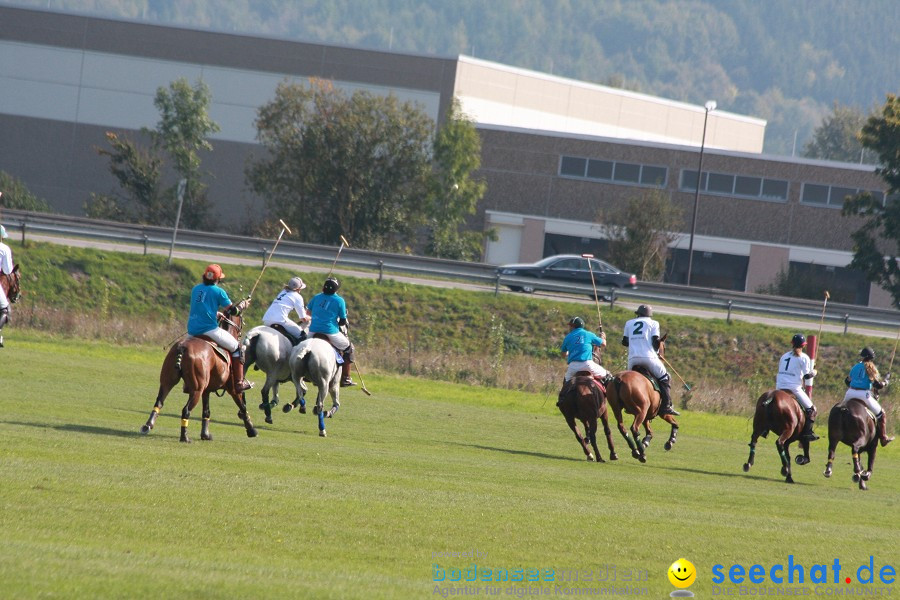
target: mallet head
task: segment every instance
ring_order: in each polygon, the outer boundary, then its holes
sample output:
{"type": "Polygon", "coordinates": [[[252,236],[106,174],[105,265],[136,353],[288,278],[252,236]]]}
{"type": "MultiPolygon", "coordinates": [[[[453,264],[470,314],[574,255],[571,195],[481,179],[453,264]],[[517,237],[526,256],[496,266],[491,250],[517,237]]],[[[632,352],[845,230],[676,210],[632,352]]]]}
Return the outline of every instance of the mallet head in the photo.
{"type": "Polygon", "coordinates": [[[584,258],[591,259],[589,258],[594,258],[594,255],[589,253],[584,253],[580,255],[584,258]]]}
{"type": "Polygon", "coordinates": [[[340,235],[340,239],[341,239],[343,244],[347,247],[351,247],[349,243],[343,235],[340,235]]]}
{"type": "Polygon", "coordinates": [[[283,220],[279,219],[279,222],[284,230],[285,230],[290,234],[292,234],[292,232],[290,228],[285,224],[283,220]]]}

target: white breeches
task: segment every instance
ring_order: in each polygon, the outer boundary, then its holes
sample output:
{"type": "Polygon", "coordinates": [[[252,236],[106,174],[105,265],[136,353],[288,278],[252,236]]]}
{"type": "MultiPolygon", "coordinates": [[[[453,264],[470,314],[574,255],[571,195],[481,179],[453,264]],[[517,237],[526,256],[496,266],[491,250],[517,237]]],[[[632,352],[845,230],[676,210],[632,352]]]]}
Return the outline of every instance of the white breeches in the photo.
{"type": "Polygon", "coordinates": [[[795,387],[787,388],[779,388],[781,389],[785,389],[793,393],[796,397],[801,406],[805,411],[813,407],[813,403],[805,391],[800,385],[795,387]]]}
{"type": "Polygon", "coordinates": [[[330,343],[335,347],[341,351],[347,350],[350,346],[350,341],[348,337],[344,334],[339,332],[340,333],[325,334],[328,338],[330,343]]]}
{"type": "Polygon", "coordinates": [[[264,321],[264,325],[271,327],[271,326],[276,324],[280,325],[287,331],[292,335],[298,338],[300,337],[304,330],[303,328],[293,321],[289,319],[285,319],[282,321],[264,321]]]}
{"type": "Polygon", "coordinates": [[[234,356],[239,347],[239,343],[232,335],[222,328],[215,328],[202,334],[212,339],[220,346],[231,352],[234,356]]]}
{"type": "Polygon", "coordinates": [[[643,366],[648,369],[651,374],[658,379],[663,377],[668,373],[662,362],[655,354],[654,356],[644,357],[641,356],[629,357],[627,366],[630,371],[636,366],[643,366]]]}
{"type": "Polygon", "coordinates": [[[884,410],[874,397],[871,390],[862,390],[849,388],[846,393],[844,399],[845,401],[852,398],[860,400],[865,403],[866,406],[877,418],[884,410]]]}
{"type": "Polygon", "coordinates": [[[9,307],[9,302],[5,292],[1,285],[0,287],[0,309],[9,307]]]}
{"type": "Polygon", "coordinates": [[[565,380],[566,382],[570,381],[576,372],[585,370],[590,371],[594,376],[604,377],[608,374],[607,370],[592,360],[588,360],[586,361],[574,361],[568,364],[565,376],[565,380]]]}

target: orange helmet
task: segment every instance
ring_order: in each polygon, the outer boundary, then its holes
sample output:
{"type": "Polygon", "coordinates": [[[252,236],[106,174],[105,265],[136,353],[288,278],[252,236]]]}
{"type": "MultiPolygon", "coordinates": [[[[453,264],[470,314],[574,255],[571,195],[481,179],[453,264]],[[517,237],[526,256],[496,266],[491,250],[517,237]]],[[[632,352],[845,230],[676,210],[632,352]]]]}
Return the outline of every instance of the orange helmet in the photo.
{"type": "Polygon", "coordinates": [[[221,267],[217,264],[210,264],[206,269],[203,275],[203,279],[206,281],[210,281],[214,282],[225,278],[224,274],[221,267]]]}

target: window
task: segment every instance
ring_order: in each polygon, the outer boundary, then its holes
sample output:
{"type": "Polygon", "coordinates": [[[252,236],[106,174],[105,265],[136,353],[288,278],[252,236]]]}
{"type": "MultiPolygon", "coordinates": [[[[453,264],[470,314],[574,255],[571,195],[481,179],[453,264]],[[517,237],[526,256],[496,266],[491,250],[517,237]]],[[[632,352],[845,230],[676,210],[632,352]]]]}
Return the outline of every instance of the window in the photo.
{"type": "Polygon", "coordinates": [[[714,193],[718,193],[729,194],[733,193],[734,187],[734,181],[735,177],[732,175],[716,173],[709,173],[707,185],[707,191],[714,193]]]}
{"type": "Polygon", "coordinates": [[[760,190],[762,183],[762,178],[741,176],[736,176],[734,194],[739,195],[757,197],[760,195],[760,190]]]}
{"type": "Polygon", "coordinates": [[[665,185],[667,177],[667,169],[664,167],[660,167],[644,165],[642,168],[641,173],[640,183],[648,185],[652,185],[662,187],[665,185]]]}
{"type": "Polygon", "coordinates": [[[788,182],[783,180],[763,179],[762,192],[761,196],[764,198],[770,198],[774,199],[787,200],[788,196],[788,182]]]}
{"type": "Polygon", "coordinates": [[[802,200],[804,203],[823,204],[827,204],[829,191],[829,186],[819,185],[807,183],[803,185],[802,200]]]}
{"type": "Polygon", "coordinates": [[[832,187],[829,203],[830,205],[835,206],[842,207],[844,200],[847,196],[852,196],[856,195],[858,190],[849,188],[839,187],[832,187]]]}
{"type": "Polygon", "coordinates": [[[584,177],[585,173],[587,160],[584,158],[580,158],[563,156],[561,161],[560,170],[560,174],[563,175],[579,177],[584,177]]]}
{"type": "Polygon", "coordinates": [[[580,265],[583,261],[580,259],[576,259],[563,259],[556,262],[552,265],[550,267],[551,270],[579,270],[580,265]]]}
{"type": "MultiPolygon", "coordinates": [[[[697,174],[697,170],[686,170],[681,171],[681,189],[688,191],[696,191],[697,174]]],[[[701,191],[705,189],[708,173],[704,172],[701,179],[701,191]]]]}
{"type": "Polygon", "coordinates": [[[587,173],[587,177],[595,179],[609,180],[613,180],[613,162],[592,159],[588,162],[587,173]]]}
{"type": "Polygon", "coordinates": [[[614,181],[638,183],[640,180],[640,165],[627,163],[616,163],[614,173],[614,181]]]}

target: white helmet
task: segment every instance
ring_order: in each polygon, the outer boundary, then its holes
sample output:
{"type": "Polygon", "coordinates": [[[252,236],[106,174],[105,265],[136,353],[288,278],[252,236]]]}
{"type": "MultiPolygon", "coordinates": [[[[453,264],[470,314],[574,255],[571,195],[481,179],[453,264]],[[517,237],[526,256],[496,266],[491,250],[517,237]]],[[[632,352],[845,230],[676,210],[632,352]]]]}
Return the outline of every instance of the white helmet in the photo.
{"type": "Polygon", "coordinates": [[[306,285],[300,277],[292,277],[285,286],[288,290],[299,291],[305,289],[306,285]]]}
{"type": "Polygon", "coordinates": [[[0,239],[8,238],[9,236],[5,228],[1,224],[0,226],[0,239]]]}

